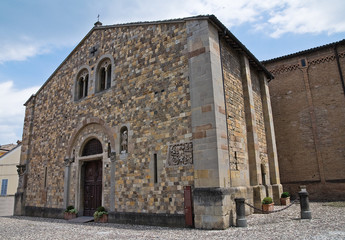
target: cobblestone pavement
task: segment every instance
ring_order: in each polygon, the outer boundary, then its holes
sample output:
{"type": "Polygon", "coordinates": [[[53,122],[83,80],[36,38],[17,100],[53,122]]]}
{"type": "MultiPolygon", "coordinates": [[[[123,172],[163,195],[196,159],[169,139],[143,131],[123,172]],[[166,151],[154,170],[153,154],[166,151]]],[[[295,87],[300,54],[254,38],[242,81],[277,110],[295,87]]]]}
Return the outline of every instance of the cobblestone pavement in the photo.
{"type": "MultiPolygon", "coordinates": [[[[69,223],[61,219],[36,218],[30,217],[0,217],[0,239],[89,239],[195,239],[256,239],[254,240],[264,239],[345,239],[345,202],[339,202],[335,203],[311,203],[310,208],[312,215],[312,220],[300,220],[300,205],[294,205],[286,210],[278,213],[268,214],[254,214],[247,217],[248,228],[238,228],[232,227],[226,230],[203,230],[159,227],[136,225],[127,225],[108,223],[104,224],[98,223],[76,224],[69,223]]],[[[274,209],[280,209],[277,205],[274,209]]]]}

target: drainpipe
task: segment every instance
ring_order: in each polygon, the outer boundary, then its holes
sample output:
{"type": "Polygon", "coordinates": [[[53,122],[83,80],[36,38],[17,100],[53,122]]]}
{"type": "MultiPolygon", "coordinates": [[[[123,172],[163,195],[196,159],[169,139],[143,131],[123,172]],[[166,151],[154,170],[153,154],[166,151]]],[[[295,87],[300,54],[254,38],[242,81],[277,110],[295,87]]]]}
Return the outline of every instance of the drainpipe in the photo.
{"type": "Polygon", "coordinates": [[[342,84],[344,94],[345,96],[345,85],[342,71],[339,58],[337,47],[337,44],[334,44],[334,50],[335,56],[337,63],[338,68],[340,77],[342,84]]]}

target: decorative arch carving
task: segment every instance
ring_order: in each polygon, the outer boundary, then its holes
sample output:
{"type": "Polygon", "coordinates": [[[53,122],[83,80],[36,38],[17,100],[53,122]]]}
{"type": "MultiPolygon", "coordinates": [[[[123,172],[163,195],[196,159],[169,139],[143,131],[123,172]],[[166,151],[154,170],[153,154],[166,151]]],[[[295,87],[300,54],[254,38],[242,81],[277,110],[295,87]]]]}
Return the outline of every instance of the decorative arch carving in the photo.
{"type": "MultiPolygon", "coordinates": [[[[115,133],[113,129],[106,125],[104,121],[101,119],[97,118],[93,117],[95,118],[88,118],[82,121],[78,127],[76,129],[71,136],[68,146],[66,154],[66,158],[68,158],[72,157],[74,150],[75,152],[75,147],[77,143],[77,141],[79,137],[84,131],[89,126],[93,124],[97,125],[102,131],[98,134],[100,135],[104,135],[109,140],[106,142],[102,142],[100,138],[99,140],[99,136],[95,136],[94,134],[88,135],[87,139],[83,140],[84,144],[86,144],[89,139],[93,138],[97,138],[102,144],[106,144],[110,143],[110,148],[114,150],[115,148],[115,138],[114,140],[115,133]]],[[[103,145],[102,146],[103,150],[107,148],[107,146],[103,145]]],[[[82,149],[83,145],[79,148],[82,149]]]]}

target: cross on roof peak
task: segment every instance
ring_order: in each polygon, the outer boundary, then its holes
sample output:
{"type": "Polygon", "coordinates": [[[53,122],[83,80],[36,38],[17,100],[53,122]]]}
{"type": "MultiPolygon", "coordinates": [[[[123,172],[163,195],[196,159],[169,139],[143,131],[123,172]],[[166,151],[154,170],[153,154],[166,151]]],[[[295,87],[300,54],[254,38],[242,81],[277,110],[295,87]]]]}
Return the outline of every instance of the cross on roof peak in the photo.
{"type": "Polygon", "coordinates": [[[102,24],[99,20],[100,15],[98,13],[97,17],[97,21],[94,25],[95,27],[102,26],[102,24]]]}

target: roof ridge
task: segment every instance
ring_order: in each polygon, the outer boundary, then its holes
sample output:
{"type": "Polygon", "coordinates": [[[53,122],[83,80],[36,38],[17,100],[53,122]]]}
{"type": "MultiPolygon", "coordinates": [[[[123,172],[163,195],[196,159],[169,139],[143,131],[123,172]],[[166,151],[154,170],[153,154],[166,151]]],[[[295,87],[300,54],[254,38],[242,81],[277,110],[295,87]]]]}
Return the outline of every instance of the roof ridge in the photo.
{"type": "Polygon", "coordinates": [[[103,28],[116,27],[120,27],[130,25],[139,25],[154,24],[165,23],[169,23],[177,21],[183,21],[195,19],[204,18],[208,18],[214,16],[213,14],[207,14],[203,15],[199,15],[187,17],[180,18],[176,18],[160,20],[144,21],[140,21],[132,22],[122,23],[107,25],[93,27],[99,29],[103,28]]]}
{"type": "Polygon", "coordinates": [[[302,55],[308,53],[309,53],[322,49],[326,48],[343,43],[345,43],[345,39],[344,39],[334,42],[319,46],[311,48],[304,50],[289,54],[274,58],[266,60],[261,61],[261,63],[265,64],[268,63],[289,58],[296,56],[302,55]]]}

